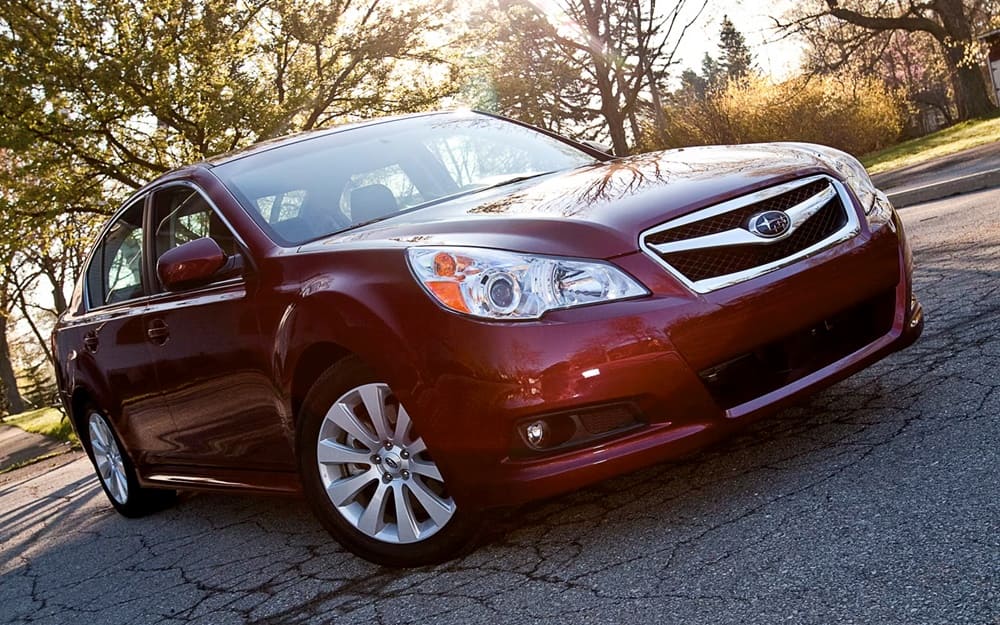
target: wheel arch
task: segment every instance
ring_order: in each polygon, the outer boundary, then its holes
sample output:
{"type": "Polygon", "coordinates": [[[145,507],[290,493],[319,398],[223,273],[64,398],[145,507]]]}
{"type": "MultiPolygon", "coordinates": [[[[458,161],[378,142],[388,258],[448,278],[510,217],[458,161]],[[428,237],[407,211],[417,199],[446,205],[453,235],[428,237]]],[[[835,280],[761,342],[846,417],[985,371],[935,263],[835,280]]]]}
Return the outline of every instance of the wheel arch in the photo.
{"type": "Polygon", "coordinates": [[[89,434],[87,433],[86,412],[87,407],[95,404],[94,394],[91,390],[82,386],[80,386],[74,389],[70,397],[69,407],[70,411],[69,418],[71,424],[74,429],[81,444],[88,453],[90,448],[89,434]]]}
{"type": "Polygon", "coordinates": [[[306,297],[288,304],[276,325],[272,347],[276,382],[281,389],[286,419],[291,431],[296,429],[304,399],[321,374],[335,364],[348,357],[357,358],[396,388],[408,389],[414,387],[414,379],[419,375],[403,356],[410,349],[402,335],[398,314],[391,305],[376,297],[361,299],[347,292],[319,290],[306,297]]]}
{"type": "Polygon", "coordinates": [[[297,423],[304,400],[309,391],[324,371],[345,358],[356,355],[349,349],[331,341],[319,341],[307,346],[296,361],[293,371],[290,393],[290,400],[293,420],[297,423]]]}

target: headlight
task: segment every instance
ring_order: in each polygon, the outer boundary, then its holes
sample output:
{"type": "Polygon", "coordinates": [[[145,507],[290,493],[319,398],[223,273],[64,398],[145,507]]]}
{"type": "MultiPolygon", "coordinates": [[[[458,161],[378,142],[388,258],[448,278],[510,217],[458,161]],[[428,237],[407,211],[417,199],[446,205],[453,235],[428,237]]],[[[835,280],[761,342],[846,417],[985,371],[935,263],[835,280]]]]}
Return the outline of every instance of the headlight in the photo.
{"type": "Polygon", "coordinates": [[[876,189],[865,167],[854,157],[844,152],[824,146],[813,146],[817,151],[821,160],[843,176],[846,183],[853,191],[863,207],[870,229],[875,230],[891,220],[892,212],[892,207],[887,198],[883,193],[876,189]]]}
{"type": "Polygon", "coordinates": [[[444,307],[454,311],[488,319],[536,319],[549,310],[590,304],[647,295],[647,289],[619,269],[607,262],[521,254],[493,249],[452,247],[446,248],[417,247],[408,249],[408,259],[415,276],[429,294],[444,307]]]}

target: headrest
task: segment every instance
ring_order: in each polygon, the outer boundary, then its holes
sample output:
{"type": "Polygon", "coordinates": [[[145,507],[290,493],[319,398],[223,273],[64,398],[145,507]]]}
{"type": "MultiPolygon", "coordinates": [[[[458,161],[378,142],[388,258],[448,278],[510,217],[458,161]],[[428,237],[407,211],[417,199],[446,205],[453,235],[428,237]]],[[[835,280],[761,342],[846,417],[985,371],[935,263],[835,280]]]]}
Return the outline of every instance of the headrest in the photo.
{"type": "Polygon", "coordinates": [[[380,184],[372,184],[351,190],[350,201],[351,218],[354,223],[361,223],[387,216],[398,211],[398,205],[395,197],[392,192],[387,186],[380,184]]]}

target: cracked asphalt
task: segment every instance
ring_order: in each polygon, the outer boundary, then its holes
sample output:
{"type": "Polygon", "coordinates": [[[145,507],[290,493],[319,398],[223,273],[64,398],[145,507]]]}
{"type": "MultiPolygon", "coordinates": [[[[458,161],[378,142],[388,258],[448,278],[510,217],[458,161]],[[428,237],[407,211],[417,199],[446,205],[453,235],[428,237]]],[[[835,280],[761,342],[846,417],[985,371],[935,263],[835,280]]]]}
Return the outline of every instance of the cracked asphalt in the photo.
{"type": "Polygon", "coordinates": [[[681,462],[661,465],[495,519],[476,552],[441,566],[409,570],[382,569],[349,555],[330,539],[300,500],[205,494],[185,496],[177,507],[138,521],[121,518],[108,505],[87,461],[78,455],[0,485],[0,623],[172,624],[283,623],[813,623],[1000,624],[1000,301],[1000,189],[908,208],[902,212],[917,258],[916,288],[929,316],[924,336],[916,345],[798,405],[750,427],[738,437],[681,462]]]}

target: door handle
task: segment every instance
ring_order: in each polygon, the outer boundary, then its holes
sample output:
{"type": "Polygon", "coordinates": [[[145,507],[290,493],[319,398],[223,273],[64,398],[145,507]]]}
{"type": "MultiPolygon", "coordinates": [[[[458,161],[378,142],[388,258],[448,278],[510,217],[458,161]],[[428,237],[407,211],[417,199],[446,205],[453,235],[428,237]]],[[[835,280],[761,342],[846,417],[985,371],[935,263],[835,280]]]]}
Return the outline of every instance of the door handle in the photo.
{"type": "Polygon", "coordinates": [[[147,335],[151,342],[160,345],[164,344],[169,339],[170,335],[168,326],[161,320],[158,319],[151,322],[147,329],[147,335]]]}
{"type": "Polygon", "coordinates": [[[97,334],[94,332],[89,332],[85,334],[83,340],[84,346],[87,351],[92,353],[96,352],[99,346],[99,340],[97,334]]]}

